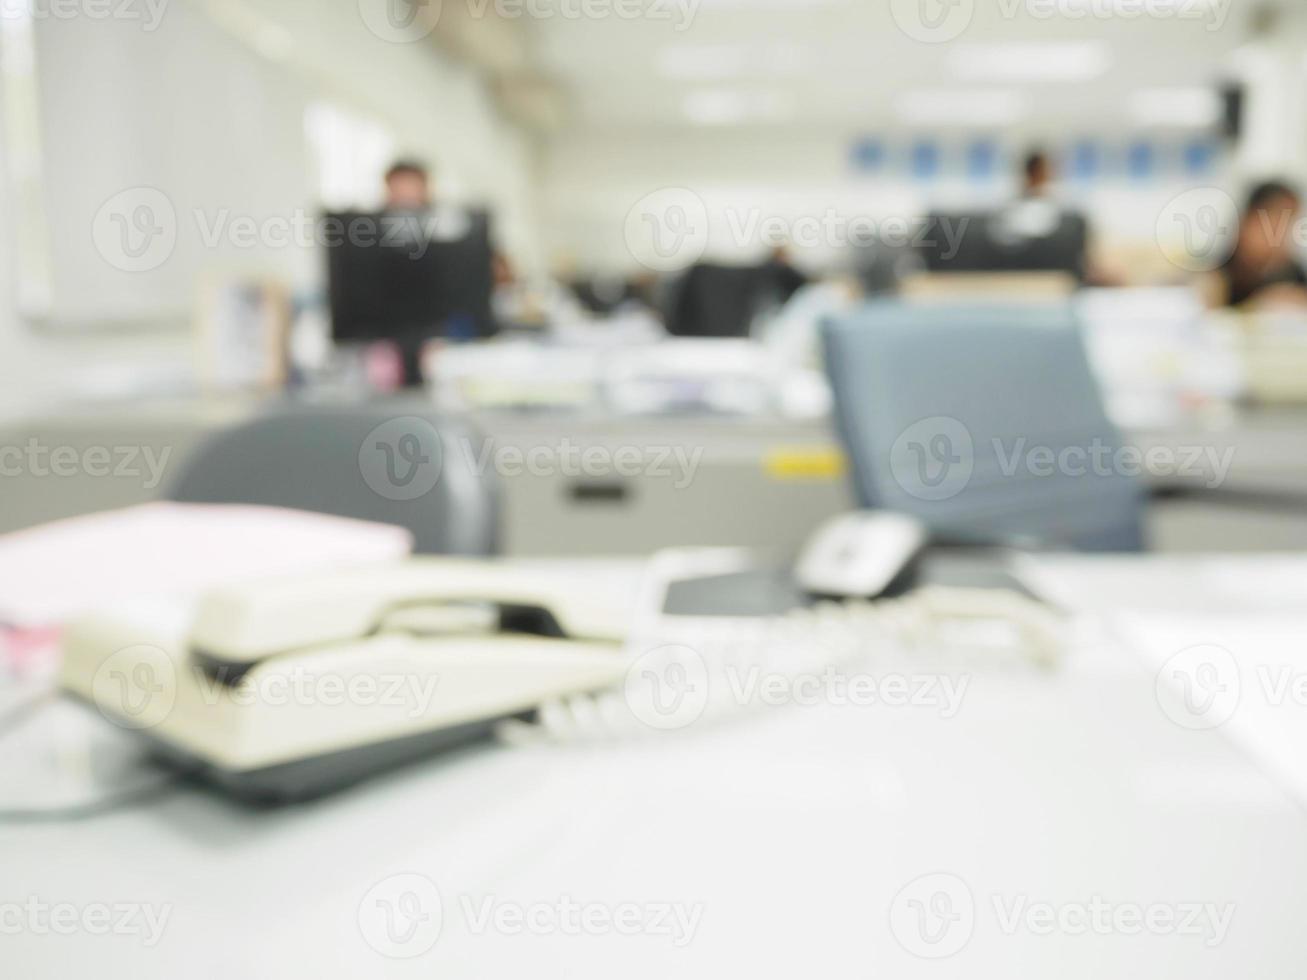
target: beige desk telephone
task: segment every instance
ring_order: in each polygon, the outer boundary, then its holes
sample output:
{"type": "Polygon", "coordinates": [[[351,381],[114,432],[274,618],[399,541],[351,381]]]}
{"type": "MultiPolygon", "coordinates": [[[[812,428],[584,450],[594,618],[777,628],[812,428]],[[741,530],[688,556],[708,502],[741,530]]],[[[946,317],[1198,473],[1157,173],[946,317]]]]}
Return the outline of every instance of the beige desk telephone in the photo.
{"type": "MultiPolygon", "coordinates": [[[[110,721],[150,738],[159,754],[247,799],[285,801],[315,796],[441,749],[490,734],[505,722],[538,716],[548,730],[551,706],[577,705],[577,717],[625,718],[620,702],[629,663],[623,645],[628,636],[645,637],[644,616],[662,614],[668,583],[718,574],[709,568],[657,568],[644,575],[576,564],[424,557],[395,564],[253,580],[210,592],[187,615],[160,618],[152,609],[122,608],[73,623],[64,635],[63,690],[97,707],[110,721]]],[[[861,512],[834,519],[816,533],[793,570],[795,583],[811,597],[863,600],[899,591],[926,543],[926,531],[910,518],[882,512],[861,512]]],[[[1019,627],[1035,660],[1052,660],[1056,629],[1032,603],[1003,591],[925,590],[886,605],[882,616],[866,601],[844,604],[850,631],[903,632],[929,638],[935,626],[1000,619],[1019,627]]],[[[608,721],[596,733],[608,738],[608,721]]]]}
{"type": "Polygon", "coordinates": [[[528,712],[547,699],[604,688],[620,680],[625,669],[620,646],[633,613],[634,597],[596,581],[594,573],[460,558],[416,558],[397,565],[254,580],[204,595],[191,616],[169,624],[144,609],[89,617],[67,629],[61,681],[64,690],[95,705],[112,722],[146,735],[161,754],[246,798],[282,801],[319,795],[383,769],[485,734],[496,722],[528,712]]]}

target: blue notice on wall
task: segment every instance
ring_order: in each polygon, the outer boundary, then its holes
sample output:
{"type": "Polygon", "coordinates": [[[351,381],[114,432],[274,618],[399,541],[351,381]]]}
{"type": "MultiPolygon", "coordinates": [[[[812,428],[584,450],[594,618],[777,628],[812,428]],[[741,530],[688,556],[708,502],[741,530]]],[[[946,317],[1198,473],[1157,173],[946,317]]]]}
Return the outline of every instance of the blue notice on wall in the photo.
{"type": "Polygon", "coordinates": [[[966,171],[969,178],[975,181],[987,181],[993,178],[997,170],[999,153],[997,144],[991,140],[980,140],[968,145],[966,156],[966,171]]]}
{"type": "Polygon", "coordinates": [[[913,177],[919,180],[928,180],[933,178],[938,174],[940,167],[940,149],[935,143],[928,141],[920,141],[913,145],[910,152],[910,169],[913,177]]]}
{"type": "Polygon", "coordinates": [[[1146,142],[1141,141],[1132,144],[1128,147],[1126,155],[1126,171],[1131,179],[1140,180],[1147,180],[1153,176],[1156,165],[1156,154],[1153,146],[1146,142]]]}
{"type": "Polygon", "coordinates": [[[873,137],[864,137],[855,141],[851,149],[850,157],[853,168],[856,172],[870,173],[879,171],[883,168],[886,158],[886,152],[884,144],[880,139],[873,137]]]}
{"type": "Polygon", "coordinates": [[[1215,145],[1209,141],[1204,140],[1192,142],[1184,147],[1182,153],[1182,163],[1185,173],[1189,176],[1206,176],[1212,173],[1215,165],[1217,153],[1215,145]]]}
{"type": "Polygon", "coordinates": [[[1082,140],[1072,145],[1068,156],[1067,173],[1072,180],[1080,182],[1092,182],[1102,176],[1103,161],[1101,149],[1097,143],[1089,140],[1082,140]]]}

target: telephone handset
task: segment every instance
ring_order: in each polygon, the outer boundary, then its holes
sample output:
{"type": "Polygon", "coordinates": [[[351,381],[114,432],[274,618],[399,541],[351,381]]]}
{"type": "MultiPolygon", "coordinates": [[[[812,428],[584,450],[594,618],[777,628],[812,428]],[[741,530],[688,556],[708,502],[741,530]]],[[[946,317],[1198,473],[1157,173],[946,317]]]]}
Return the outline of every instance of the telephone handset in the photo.
{"type": "Polygon", "coordinates": [[[537,566],[455,558],[414,558],[402,563],[366,571],[336,571],[247,582],[213,591],[201,599],[190,635],[191,652],[206,665],[237,675],[257,662],[285,652],[378,633],[389,615],[402,609],[447,604],[487,603],[498,608],[500,625],[511,630],[561,638],[619,641],[625,636],[630,611],[591,584],[537,566]]]}
{"type": "Polygon", "coordinates": [[[387,565],[252,580],[206,593],[188,616],[122,608],[73,623],[65,632],[61,684],[65,691],[93,705],[111,722],[146,735],[160,754],[248,799],[285,801],[315,796],[440,749],[489,734],[497,722],[523,716],[550,699],[599,690],[620,682],[627,667],[620,644],[635,613],[639,580],[579,565],[424,557],[387,565]],[[456,612],[434,635],[394,628],[404,615],[432,609],[456,612]],[[487,606],[495,616],[456,615],[487,606]]]}

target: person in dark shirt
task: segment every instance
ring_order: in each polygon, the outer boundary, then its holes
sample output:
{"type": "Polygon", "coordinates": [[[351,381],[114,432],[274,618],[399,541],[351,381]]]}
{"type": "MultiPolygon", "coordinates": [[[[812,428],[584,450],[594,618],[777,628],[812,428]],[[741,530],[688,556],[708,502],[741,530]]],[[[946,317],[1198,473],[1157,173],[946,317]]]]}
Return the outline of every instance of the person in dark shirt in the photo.
{"type": "Polygon", "coordinates": [[[1270,181],[1254,187],[1238,227],[1232,254],[1220,271],[1224,287],[1224,305],[1233,307],[1251,303],[1273,302],[1278,305],[1307,305],[1307,278],[1295,252],[1295,229],[1301,212],[1301,200],[1296,190],[1284,182],[1270,181]]]}
{"type": "Polygon", "coordinates": [[[792,264],[788,249],[783,246],[777,246],[772,251],[768,259],[760,269],[762,290],[769,300],[778,306],[782,306],[790,300],[796,292],[808,283],[809,279],[792,264]]]}

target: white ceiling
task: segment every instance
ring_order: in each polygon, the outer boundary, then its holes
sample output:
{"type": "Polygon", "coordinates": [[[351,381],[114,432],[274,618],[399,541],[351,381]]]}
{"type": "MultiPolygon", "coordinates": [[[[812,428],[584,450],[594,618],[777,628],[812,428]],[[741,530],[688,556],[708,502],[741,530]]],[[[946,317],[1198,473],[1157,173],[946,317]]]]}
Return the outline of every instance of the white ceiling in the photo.
{"type": "Polygon", "coordinates": [[[694,0],[643,0],[652,12],[636,19],[618,15],[632,0],[587,0],[601,16],[576,17],[584,0],[537,0],[531,26],[535,59],[568,91],[573,125],[584,127],[818,126],[847,128],[1040,129],[1147,126],[1147,109],[1138,105],[1140,90],[1153,90],[1153,115],[1202,114],[1191,89],[1212,84],[1226,74],[1232,52],[1248,40],[1252,13],[1249,0],[701,0],[696,9],[676,6],[694,0]],[[962,25],[957,37],[944,43],[922,43],[901,27],[921,8],[961,18],[946,29],[962,25]],[[1144,5],[1169,5],[1185,17],[1127,16],[1144,5]],[[1079,19],[1039,16],[1042,10],[1083,10],[1079,19]]]}

